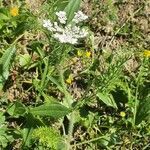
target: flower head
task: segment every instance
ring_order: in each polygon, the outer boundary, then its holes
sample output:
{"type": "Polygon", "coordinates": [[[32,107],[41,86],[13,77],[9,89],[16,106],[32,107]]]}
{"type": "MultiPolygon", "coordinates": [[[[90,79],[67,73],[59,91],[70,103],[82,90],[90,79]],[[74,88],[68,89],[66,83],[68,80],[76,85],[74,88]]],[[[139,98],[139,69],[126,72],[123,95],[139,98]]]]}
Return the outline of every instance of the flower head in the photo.
{"type": "Polygon", "coordinates": [[[71,84],[73,81],[73,77],[71,73],[66,81],[66,83],[71,84]]]}
{"type": "Polygon", "coordinates": [[[54,38],[58,40],[62,43],[64,43],[77,44],[79,38],[84,38],[85,36],[86,35],[82,33],[86,31],[82,31],[84,30],[79,28],[80,27],[74,26],[73,26],[69,24],[70,25],[68,25],[64,28],[59,27],[58,25],[57,28],[55,28],[57,32],[53,35],[54,38]]]}
{"type": "Polygon", "coordinates": [[[73,22],[78,23],[83,21],[87,19],[89,17],[85,15],[82,11],[78,11],[77,13],[76,11],[74,18],[73,17],[73,22]]]}
{"type": "Polygon", "coordinates": [[[122,111],[121,110],[120,115],[121,117],[125,117],[126,115],[126,113],[122,111]]]}
{"type": "Polygon", "coordinates": [[[143,54],[145,55],[143,56],[150,57],[150,50],[144,50],[143,54]]]}
{"type": "Polygon", "coordinates": [[[19,14],[19,9],[16,5],[15,7],[10,8],[10,14],[15,17],[16,16],[20,15],[19,14]]]}
{"type": "Polygon", "coordinates": [[[86,51],[85,55],[87,55],[85,56],[89,58],[91,56],[91,52],[90,51],[86,51]]]}
{"type": "Polygon", "coordinates": [[[58,21],[59,19],[60,23],[65,24],[67,20],[66,13],[65,11],[58,11],[60,12],[56,12],[57,17],[58,15],[58,21]]]}

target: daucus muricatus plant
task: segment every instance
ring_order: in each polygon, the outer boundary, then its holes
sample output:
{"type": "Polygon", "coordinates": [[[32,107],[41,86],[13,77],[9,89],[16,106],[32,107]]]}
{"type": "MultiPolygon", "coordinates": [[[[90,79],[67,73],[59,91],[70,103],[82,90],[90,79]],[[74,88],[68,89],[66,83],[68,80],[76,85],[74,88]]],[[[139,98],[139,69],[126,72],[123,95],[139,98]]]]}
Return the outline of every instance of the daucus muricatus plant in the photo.
{"type": "MultiPolygon", "coordinates": [[[[51,19],[46,19],[42,20],[42,26],[47,30],[48,30],[52,38],[55,39],[60,46],[56,53],[59,53],[59,49],[62,53],[62,55],[61,55],[59,63],[57,71],[60,84],[62,86],[61,88],[62,90],[60,91],[64,94],[63,105],[64,105],[71,109],[73,109],[72,103],[73,105],[74,101],[73,97],[71,93],[67,88],[67,86],[71,85],[74,79],[71,73],[65,81],[65,71],[64,67],[63,67],[68,57],[67,56],[70,49],[74,51],[75,47],[74,45],[81,43],[80,41],[84,40],[88,35],[89,34],[89,30],[85,27],[83,26],[83,22],[87,20],[88,18],[87,14],[86,16],[82,11],[75,11],[73,12],[73,16],[71,20],[70,21],[66,11],[59,11],[55,13],[56,19],[55,21],[49,20],[51,19]]],[[[75,117],[76,111],[72,111],[68,116],[69,124],[68,130],[68,134],[66,134],[65,142],[66,148],[67,149],[69,150],[71,147],[71,143],[73,132],[75,121],[75,117]]],[[[85,55],[88,57],[90,57],[91,53],[90,52],[86,52],[85,55]]],[[[54,80],[52,79],[51,81],[53,82],[54,80]]]]}
{"type": "Polygon", "coordinates": [[[43,27],[48,28],[46,29],[53,33],[52,34],[53,38],[57,39],[60,43],[66,43],[73,44],[77,44],[79,39],[85,38],[88,34],[88,33],[87,29],[83,28],[80,27],[79,23],[81,23],[87,19],[88,17],[81,11],[76,12],[74,17],[71,22],[67,23],[67,16],[65,11],[58,11],[60,12],[56,12],[57,18],[58,16],[58,22],[51,22],[51,20],[47,19],[43,20],[43,27]]]}

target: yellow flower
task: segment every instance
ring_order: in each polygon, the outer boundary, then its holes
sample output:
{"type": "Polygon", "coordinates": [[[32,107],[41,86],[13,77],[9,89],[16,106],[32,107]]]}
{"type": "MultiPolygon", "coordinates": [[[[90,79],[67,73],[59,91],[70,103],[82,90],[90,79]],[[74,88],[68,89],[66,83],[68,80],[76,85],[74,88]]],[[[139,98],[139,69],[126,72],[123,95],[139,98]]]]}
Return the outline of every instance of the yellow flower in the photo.
{"type": "Polygon", "coordinates": [[[68,78],[67,80],[66,78],[66,83],[71,84],[73,81],[73,77],[71,73],[68,78]]]}
{"type": "Polygon", "coordinates": [[[150,50],[144,50],[143,54],[145,55],[143,56],[150,57],[150,50]]]}
{"type": "Polygon", "coordinates": [[[79,50],[78,49],[77,54],[79,57],[82,56],[82,52],[83,51],[79,50]]]}
{"type": "Polygon", "coordinates": [[[19,14],[19,8],[17,6],[13,6],[15,7],[10,8],[10,14],[15,17],[16,16],[20,15],[19,14]]]}
{"type": "Polygon", "coordinates": [[[121,110],[120,115],[121,117],[125,117],[126,115],[126,113],[122,111],[121,110]]]}
{"type": "Polygon", "coordinates": [[[87,58],[88,56],[88,59],[91,55],[91,52],[89,51],[88,50],[85,54],[87,58]]]}

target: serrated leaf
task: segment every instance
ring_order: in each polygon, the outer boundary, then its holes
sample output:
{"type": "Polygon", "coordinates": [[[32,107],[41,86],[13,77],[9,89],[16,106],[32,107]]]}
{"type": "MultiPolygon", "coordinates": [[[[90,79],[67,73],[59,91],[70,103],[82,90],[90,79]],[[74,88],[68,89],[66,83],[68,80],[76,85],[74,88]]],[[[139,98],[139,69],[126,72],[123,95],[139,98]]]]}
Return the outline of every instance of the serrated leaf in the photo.
{"type": "Polygon", "coordinates": [[[117,108],[116,102],[115,101],[111,95],[102,93],[97,93],[97,97],[102,101],[108,106],[110,106],[114,108],[117,108]]]}
{"type": "Polygon", "coordinates": [[[67,23],[68,23],[73,19],[74,15],[74,13],[78,11],[80,7],[81,1],[82,0],[70,0],[70,1],[67,6],[66,6],[64,10],[67,14],[67,20],[68,18],[67,23]]]}
{"type": "Polygon", "coordinates": [[[49,104],[44,104],[40,106],[33,108],[30,109],[30,113],[34,114],[32,115],[47,116],[55,118],[59,118],[63,117],[69,113],[70,113],[70,109],[69,109],[66,107],[60,104],[55,104],[47,103],[49,104]]]}

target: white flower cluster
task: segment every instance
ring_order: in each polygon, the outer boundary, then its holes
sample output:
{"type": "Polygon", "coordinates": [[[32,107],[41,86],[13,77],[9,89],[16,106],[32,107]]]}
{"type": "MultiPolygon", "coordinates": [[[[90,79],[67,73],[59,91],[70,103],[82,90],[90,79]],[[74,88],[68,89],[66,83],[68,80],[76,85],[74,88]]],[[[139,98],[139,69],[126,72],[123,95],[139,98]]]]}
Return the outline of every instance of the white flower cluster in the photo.
{"type": "Polygon", "coordinates": [[[58,16],[59,23],[56,22],[52,23],[49,19],[47,20],[43,20],[43,27],[47,28],[49,31],[53,32],[53,37],[58,40],[62,43],[64,43],[77,44],[78,40],[78,39],[86,37],[88,33],[84,28],[79,28],[81,27],[77,26],[77,23],[81,22],[87,19],[89,17],[87,16],[80,11],[79,11],[76,13],[75,14],[74,19],[73,17],[72,23],[66,25],[67,20],[66,13],[67,12],[61,11],[58,12],[56,12],[57,18],[58,16]]]}

